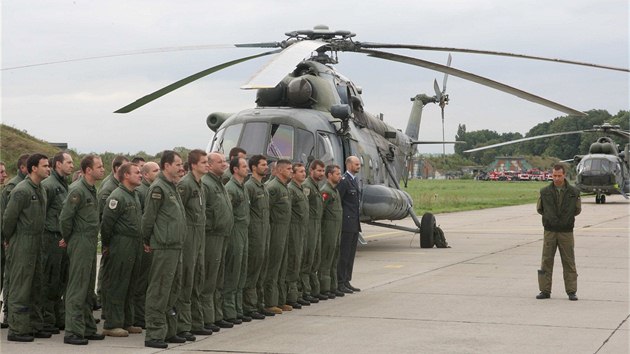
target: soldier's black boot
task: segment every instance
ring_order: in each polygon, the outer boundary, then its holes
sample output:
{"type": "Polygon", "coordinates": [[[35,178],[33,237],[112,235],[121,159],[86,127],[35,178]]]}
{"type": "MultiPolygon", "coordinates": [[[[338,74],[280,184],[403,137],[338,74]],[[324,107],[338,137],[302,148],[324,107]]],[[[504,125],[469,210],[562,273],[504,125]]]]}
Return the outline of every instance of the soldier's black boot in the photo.
{"type": "Polygon", "coordinates": [[[578,299],[578,298],[575,292],[571,292],[573,293],[569,293],[568,296],[569,300],[573,301],[577,301],[578,299]]]}
{"type": "Polygon", "coordinates": [[[546,299],[550,298],[550,293],[544,292],[540,292],[536,297],[536,299],[546,299]]]}

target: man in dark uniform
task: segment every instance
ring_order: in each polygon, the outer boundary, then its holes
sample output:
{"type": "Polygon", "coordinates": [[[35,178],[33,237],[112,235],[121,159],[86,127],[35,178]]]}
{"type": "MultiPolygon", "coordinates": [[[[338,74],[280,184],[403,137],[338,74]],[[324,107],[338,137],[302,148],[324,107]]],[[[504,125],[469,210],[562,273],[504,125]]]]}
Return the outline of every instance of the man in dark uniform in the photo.
{"type": "Polygon", "coordinates": [[[357,175],[360,170],[361,166],[359,159],[355,156],[349,156],[346,160],[346,172],[343,177],[337,188],[341,197],[343,209],[343,222],[340,246],[339,261],[337,269],[337,274],[338,290],[345,293],[357,292],[361,290],[354,287],[350,284],[352,277],[353,267],[358,240],[358,236],[361,231],[360,219],[359,221],[361,191],[357,175]]]}
{"type": "Polygon", "coordinates": [[[250,201],[250,221],[248,232],[247,271],[245,286],[243,290],[243,312],[254,319],[263,319],[267,316],[274,316],[275,314],[271,312],[264,312],[264,301],[263,284],[269,252],[269,196],[265,186],[262,182],[267,170],[267,159],[262,155],[253,155],[249,161],[249,165],[252,175],[250,179],[244,184],[250,201]]]}
{"type": "MultiPolygon", "coordinates": [[[[10,283],[8,275],[9,260],[6,251],[6,245],[4,237],[0,229],[1,255],[0,284],[0,290],[4,288],[3,295],[3,317],[2,328],[8,328],[8,295],[10,283]]],[[[3,217],[6,206],[8,202],[11,190],[27,176],[27,169],[26,162],[29,156],[28,154],[22,154],[17,161],[17,175],[10,180],[4,187],[0,199],[0,219],[3,217]]]]}
{"type": "Polygon", "coordinates": [[[340,196],[336,188],[341,179],[340,167],[336,165],[328,165],[325,170],[325,174],[327,179],[326,183],[321,189],[323,204],[323,209],[321,231],[321,259],[318,273],[319,279],[321,300],[325,300],[329,298],[335,298],[336,285],[334,281],[333,277],[337,270],[335,266],[335,255],[338,251],[339,240],[341,233],[343,210],[340,196]]]}
{"type": "Polygon", "coordinates": [[[184,207],[179,193],[176,188],[184,164],[179,154],[171,150],[167,150],[162,153],[160,164],[161,172],[151,186],[148,192],[141,226],[145,252],[153,252],[146,301],[146,326],[145,347],[167,348],[169,343],[184,343],[187,339],[177,336],[177,313],[174,307],[179,295],[182,269],[181,257],[184,238],[186,231],[186,217],[184,207]]]}
{"type": "Polygon", "coordinates": [[[142,328],[133,325],[134,320],[133,307],[133,296],[140,268],[141,257],[144,250],[140,229],[142,214],[142,209],[135,188],[141,184],[141,178],[140,168],[135,163],[125,163],[118,168],[117,172],[120,185],[111,193],[106,202],[106,206],[102,213],[101,234],[103,252],[110,260],[106,265],[106,270],[103,280],[104,301],[103,308],[108,312],[103,327],[103,335],[117,337],[126,337],[130,333],[142,333],[142,328]]]}
{"type": "Polygon", "coordinates": [[[310,175],[303,184],[303,188],[309,202],[309,221],[304,246],[304,251],[300,274],[303,297],[306,301],[313,303],[319,302],[319,296],[325,296],[320,294],[319,280],[317,275],[320,261],[321,243],[321,222],[323,210],[322,197],[319,185],[325,176],[325,164],[319,160],[315,160],[311,162],[309,170],[310,175]]]}
{"type": "Polygon", "coordinates": [[[89,340],[102,340],[105,336],[96,333],[96,324],[92,314],[94,287],[93,276],[96,265],[96,253],[99,228],[99,216],[95,183],[103,178],[105,172],[101,158],[94,155],[86,155],[81,162],[82,177],[70,185],[67,198],[64,202],[59,218],[60,230],[62,237],[59,246],[67,249],[69,260],[69,273],[68,284],[64,295],[65,301],[65,332],[64,343],[76,345],[87,345],[89,340]]]}
{"type": "Polygon", "coordinates": [[[27,161],[27,168],[28,176],[12,190],[2,220],[2,230],[7,246],[8,258],[11,260],[9,264],[9,278],[13,280],[9,289],[9,324],[8,341],[30,342],[36,338],[49,338],[52,333],[43,331],[43,321],[37,299],[41,290],[41,239],[44,228],[46,205],[46,192],[41,186],[41,181],[48,177],[50,171],[48,158],[41,154],[32,154],[27,161]]]}
{"type": "Polygon", "coordinates": [[[542,215],[542,221],[544,228],[544,236],[541,267],[538,271],[539,293],[535,298],[544,299],[550,298],[553,268],[556,249],[560,251],[566,293],[571,301],[577,301],[577,273],[575,263],[573,230],[576,216],[581,213],[581,202],[579,190],[569,184],[565,177],[565,167],[561,163],[553,166],[552,176],[553,182],[546,187],[541,189],[537,205],[537,212],[542,215]]]}
{"type": "Polygon", "coordinates": [[[62,298],[67,283],[68,259],[66,251],[58,246],[61,236],[59,228],[59,216],[68,192],[67,178],[73,173],[74,166],[72,158],[68,153],[62,151],[53,156],[51,175],[42,182],[42,187],[46,190],[47,198],[47,204],[45,230],[42,239],[43,286],[41,297],[42,301],[42,310],[45,328],[51,328],[53,333],[65,327],[65,318],[64,303],[62,298]]]}

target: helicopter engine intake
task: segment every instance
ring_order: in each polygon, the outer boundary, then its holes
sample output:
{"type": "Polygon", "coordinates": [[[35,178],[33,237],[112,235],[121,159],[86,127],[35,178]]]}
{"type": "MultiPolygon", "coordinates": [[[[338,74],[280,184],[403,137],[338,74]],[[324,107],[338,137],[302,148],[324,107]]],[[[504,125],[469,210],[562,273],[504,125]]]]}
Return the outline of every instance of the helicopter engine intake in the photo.
{"type": "Polygon", "coordinates": [[[370,221],[377,220],[399,220],[408,216],[408,209],[412,204],[412,200],[409,194],[403,191],[382,185],[365,185],[362,194],[362,220],[370,221]]]}

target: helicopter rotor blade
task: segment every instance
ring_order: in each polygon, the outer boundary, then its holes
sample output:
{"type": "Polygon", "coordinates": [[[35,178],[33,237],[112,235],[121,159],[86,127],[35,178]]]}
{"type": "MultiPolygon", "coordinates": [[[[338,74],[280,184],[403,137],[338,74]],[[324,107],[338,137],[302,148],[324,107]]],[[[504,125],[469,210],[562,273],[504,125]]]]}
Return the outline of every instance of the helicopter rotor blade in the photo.
{"type": "Polygon", "coordinates": [[[250,43],[234,44],[235,47],[242,48],[280,48],[284,45],[280,42],[260,42],[258,43],[250,43]]]}
{"type": "Polygon", "coordinates": [[[581,134],[585,131],[571,131],[569,132],[564,132],[547,134],[530,137],[499,143],[486,146],[467,150],[463,151],[465,153],[470,153],[490,149],[502,146],[514,144],[522,142],[527,141],[558,136],[576,134],[581,134]]]}
{"type": "Polygon", "coordinates": [[[411,145],[426,145],[445,144],[465,144],[465,141],[413,141],[412,140],[411,145]]]}
{"type": "Polygon", "coordinates": [[[442,93],[440,90],[439,86],[436,79],[434,79],[434,90],[436,94],[436,98],[438,102],[441,101],[442,93]]]}
{"type": "Polygon", "coordinates": [[[248,89],[271,88],[275,87],[288,73],[287,68],[294,68],[296,64],[300,62],[314,51],[323,46],[330,45],[326,42],[315,40],[304,40],[291,45],[271,60],[256,73],[245,85],[241,86],[241,89],[248,89]]]}
{"type": "Polygon", "coordinates": [[[435,63],[411,57],[385,52],[361,49],[357,52],[365,53],[369,56],[394,61],[422,67],[442,72],[484,85],[516,96],[521,98],[571,115],[582,116],[586,116],[586,113],[574,109],[527,92],[502,83],[477,75],[461,70],[435,63]]]}
{"type": "Polygon", "coordinates": [[[202,71],[187,77],[143,97],[130,104],[115,111],[114,113],[128,113],[161,97],[194,81],[213,73],[231,66],[237,64],[260,57],[280,52],[280,49],[274,51],[266,52],[238,59],[227,62],[221,64],[202,71]]]}
{"type": "Polygon", "coordinates": [[[607,134],[618,136],[618,137],[626,139],[630,139],[630,132],[618,129],[610,129],[606,130],[599,128],[595,128],[593,129],[588,129],[583,131],[587,132],[591,132],[607,134]]]}
{"type": "Polygon", "coordinates": [[[581,62],[570,60],[551,58],[535,56],[513,53],[494,51],[459,48],[427,46],[420,45],[396,44],[365,42],[358,43],[360,48],[366,48],[375,49],[379,48],[398,49],[426,50],[429,51],[443,51],[491,55],[512,57],[545,61],[584,66],[617,71],[630,72],[629,68],[616,67],[585,62],[581,62]]]}
{"type": "MultiPolygon", "coordinates": [[[[444,74],[443,83],[443,89],[442,93],[444,94],[446,91],[446,86],[448,77],[448,73],[446,73],[444,74]]],[[[445,66],[449,67],[451,66],[452,58],[450,52],[447,61],[447,65],[445,66]]]]}

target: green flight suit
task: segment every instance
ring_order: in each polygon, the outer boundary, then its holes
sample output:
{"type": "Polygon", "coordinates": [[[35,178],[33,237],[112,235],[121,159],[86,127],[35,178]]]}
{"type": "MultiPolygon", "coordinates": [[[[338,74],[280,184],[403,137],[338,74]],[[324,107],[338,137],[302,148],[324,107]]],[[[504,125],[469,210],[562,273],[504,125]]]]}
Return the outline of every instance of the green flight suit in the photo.
{"type": "Polygon", "coordinates": [[[304,244],[304,254],[302,263],[300,276],[301,280],[303,295],[318,295],[320,291],[319,285],[318,272],[320,262],[321,242],[321,222],[323,210],[323,201],[319,186],[310,176],[303,184],[304,193],[307,195],[309,204],[309,216],[306,237],[304,244]]]}
{"type": "Polygon", "coordinates": [[[164,340],[177,335],[177,313],[174,308],[179,295],[182,269],[182,247],[186,230],[186,215],[180,195],[174,184],[166,179],[161,171],[149,188],[142,220],[142,234],[145,245],[150,245],[153,255],[146,298],[145,318],[146,328],[146,340],[164,340]]]}
{"type": "Polygon", "coordinates": [[[320,292],[324,294],[330,291],[334,291],[337,284],[333,277],[337,271],[335,260],[338,257],[343,215],[343,210],[340,197],[338,191],[328,181],[321,190],[323,201],[323,209],[321,229],[321,259],[319,271],[320,292]]]}
{"type": "Polygon", "coordinates": [[[288,186],[291,203],[291,219],[288,240],[287,267],[286,281],[287,293],[287,302],[297,302],[298,298],[302,297],[300,280],[301,268],[304,250],[304,244],[307,236],[309,220],[309,201],[304,191],[303,186],[291,181],[288,186]]]}
{"type": "Polygon", "coordinates": [[[127,188],[122,183],[109,196],[102,214],[101,229],[102,246],[108,248],[108,261],[105,266],[105,270],[103,278],[103,308],[107,313],[103,329],[126,328],[134,324],[133,301],[134,290],[140,269],[141,256],[144,251],[141,236],[141,229],[142,209],[137,193],[127,188]]]}
{"type": "Polygon", "coordinates": [[[43,321],[37,300],[41,290],[41,240],[44,229],[46,206],[46,191],[27,177],[11,191],[2,220],[2,232],[9,245],[7,251],[10,261],[8,270],[10,279],[14,280],[10,285],[8,297],[8,312],[9,334],[28,334],[39,331],[43,328],[43,321]]]}
{"type": "Polygon", "coordinates": [[[221,182],[221,176],[208,173],[202,177],[206,199],[206,216],[204,265],[205,279],[201,299],[205,324],[210,324],[223,319],[223,305],[222,292],[224,284],[224,271],[227,240],[233,226],[233,216],[232,205],[225,187],[221,182]]]}
{"type": "MultiPolygon", "coordinates": [[[[140,271],[136,280],[136,285],[134,288],[134,325],[142,327],[145,327],[145,309],[146,293],[148,285],[148,280],[152,259],[152,253],[142,252],[140,271]]],[[[144,210],[144,206],[147,193],[150,185],[147,181],[143,179],[142,184],[135,189],[138,195],[143,212],[144,210]]]]}
{"type": "Polygon", "coordinates": [[[234,319],[244,315],[243,310],[243,291],[245,284],[247,274],[248,228],[250,220],[250,206],[249,197],[243,185],[232,176],[228,183],[225,186],[230,198],[233,210],[234,222],[228,244],[225,260],[225,270],[223,294],[223,311],[225,319],[234,319]]]}
{"type": "MultiPolygon", "coordinates": [[[[111,174],[109,174],[102,183],[97,195],[98,201],[98,205],[99,217],[102,218],[103,211],[106,207],[106,201],[109,196],[121,183],[111,174]]],[[[106,265],[109,257],[105,255],[102,255],[100,260],[97,277],[96,296],[96,302],[102,305],[106,301],[103,297],[104,292],[102,288],[103,281],[106,271],[106,265]]],[[[102,317],[106,318],[106,309],[102,308],[102,317]]]]}
{"type": "MultiPolygon", "coordinates": [[[[0,275],[0,290],[4,289],[3,294],[3,301],[4,323],[8,323],[8,296],[10,283],[9,278],[9,273],[8,269],[10,264],[9,256],[3,246],[0,249],[1,264],[0,275]]],[[[19,183],[27,176],[18,171],[18,174],[7,183],[2,190],[0,198],[0,221],[4,215],[4,211],[8,202],[10,193],[15,187],[19,183]]],[[[0,245],[4,244],[4,235],[0,229],[0,245]]]]}
{"type": "Polygon", "coordinates": [[[180,296],[176,304],[178,315],[177,333],[185,332],[193,330],[202,330],[204,326],[203,311],[200,297],[205,276],[204,269],[205,231],[206,216],[205,211],[206,199],[202,183],[196,181],[192,173],[188,173],[180,182],[177,187],[185,209],[187,230],[182,250],[182,280],[180,296]]]}
{"type": "Polygon", "coordinates": [[[66,250],[58,246],[61,236],[59,225],[59,216],[68,192],[68,185],[65,178],[62,177],[53,169],[50,176],[41,182],[41,186],[46,190],[47,198],[47,204],[45,230],[42,239],[42,246],[43,280],[41,298],[41,306],[45,327],[63,327],[65,318],[64,302],[62,298],[64,292],[67,284],[68,270],[68,266],[69,262],[66,250]]]}
{"type": "Polygon", "coordinates": [[[250,201],[250,221],[248,231],[247,272],[246,280],[243,292],[243,310],[245,314],[264,309],[264,297],[263,286],[265,271],[269,253],[269,197],[265,185],[252,177],[244,184],[250,201]]]}
{"type": "Polygon", "coordinates": [[[288,249],[288,236],[290,223],[291,203],[287,186],[277,178],[275,178],[267,183],[267,188],[269,195],[270,223],[270,235],[269,254],[267,270],[264,285],[264,302],[266,307],[272,307],[286,304],[286,292],[283,296],[280,291],[285,287],[284,283],[286,278],[286,257],[288,249]]]}
{"type": "Polygon", "coordinates": [[[96,333],[96,325],[92,313],[94,290],[93,276],[95,271],[97,246],[99,229],[99,218],[96,187],[88,184],[83,176],[69,186],[68,196],[64,202],[59,218],[60,231],[67,245],[67,251],[69,259],[69,273],[67,288],[64,296],[65,302],[65,336],[76,335],[82,337],[96,333]]]}
{"type": "Polygon", "coordinates": [[[575,263],[573,230],[575,218],[581,211],[580,191],[568,183],[566,179],[562,188],[558,188],[552,183],[546,187],[541,189],[537,207],[538,213],[542,215],[542,221],[544,228],[544,241],[542,253],[541,267],[538,273],[539,290],[550,295],[552,287],[552,277],[556,248],[560,251],[565,289],[567,294],[576,293],[578,276],[575,263]]]}

